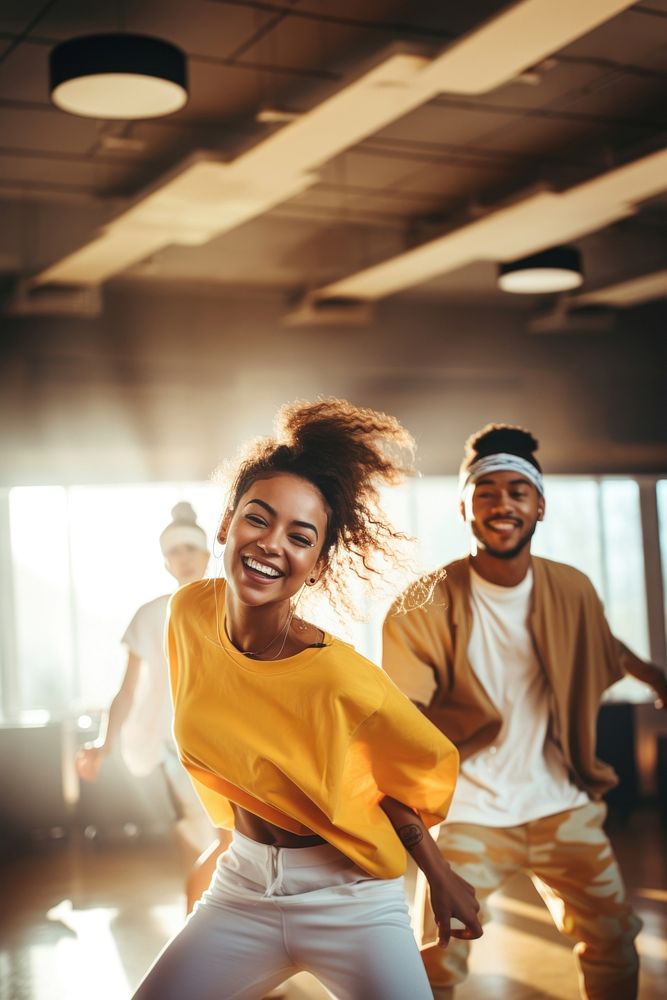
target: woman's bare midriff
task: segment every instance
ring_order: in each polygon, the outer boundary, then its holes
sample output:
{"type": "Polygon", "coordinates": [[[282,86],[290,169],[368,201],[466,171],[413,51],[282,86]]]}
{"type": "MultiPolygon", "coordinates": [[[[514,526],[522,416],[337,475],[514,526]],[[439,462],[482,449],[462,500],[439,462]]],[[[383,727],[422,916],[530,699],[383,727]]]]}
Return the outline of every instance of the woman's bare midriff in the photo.
{"type": "Polygon", "coordinates": [[[265,820],[233,803],[233,809],[235,817],[235,826],[239,833],[259,843],[267,845],[291,848],[309,847],[324,844],[325,840],[314,833],[303,836],[295,834],[265,820]]]}

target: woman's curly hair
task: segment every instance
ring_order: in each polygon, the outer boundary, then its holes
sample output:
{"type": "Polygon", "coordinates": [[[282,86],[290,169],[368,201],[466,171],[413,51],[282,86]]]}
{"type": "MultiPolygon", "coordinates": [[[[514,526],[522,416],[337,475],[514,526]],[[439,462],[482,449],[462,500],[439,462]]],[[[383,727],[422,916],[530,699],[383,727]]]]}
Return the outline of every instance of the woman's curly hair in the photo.
{"type": "Polygon", "coordinates": [[[409,538],[394,528],[380,506],[379,493],[380,486],[398,484],[414,471],[412,464],[415,446],[412,436],[394,417],[335,398],[323,398],[313,402],[298,401],[282,406],[275,418],[275,437],[256,440],[248,447],[232,473],[228,509],[233,512],[241,498],[254,481],[278,473],[291,473],[313,484],[319,491],[327,505],[328,522],[322,552],[327,564],[317,588],[325,591],[335,607],[355,615],[356,608],[346,593],[345,581],[351,571],[363,581],[381,580],[384,565],[402,566],[401,544],[409,538]]]}

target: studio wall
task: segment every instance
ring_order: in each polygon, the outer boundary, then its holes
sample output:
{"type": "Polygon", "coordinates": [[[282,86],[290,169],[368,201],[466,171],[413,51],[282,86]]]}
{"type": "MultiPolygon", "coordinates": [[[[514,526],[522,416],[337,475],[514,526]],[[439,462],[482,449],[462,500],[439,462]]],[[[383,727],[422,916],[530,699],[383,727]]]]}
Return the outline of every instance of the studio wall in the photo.
{"type": "Polygon", "coordinates": [[[613,328],[604,332],[529,333],[522,311],[396,297],[380,304],[370,325],[286,327],[280,323],[288,308],[284,296],[258,290],[227,291],[149,283],[108,286],[100,317],[4,317],[0,366],[0,466],[3,485],[70,482],[126,482],[207,478],[216,464],[250,435],[269,433],[275,408],[286,400],[334,394],[397,414],[418,439],[420,468],[426,473],[455,473],[466,436],[490,419],[526,424],[539,437],[545,468],[552,473],[592,473],[661,474],[667,471],[667,429],[665,425],[665,306],[622,312],[613,328]]]}

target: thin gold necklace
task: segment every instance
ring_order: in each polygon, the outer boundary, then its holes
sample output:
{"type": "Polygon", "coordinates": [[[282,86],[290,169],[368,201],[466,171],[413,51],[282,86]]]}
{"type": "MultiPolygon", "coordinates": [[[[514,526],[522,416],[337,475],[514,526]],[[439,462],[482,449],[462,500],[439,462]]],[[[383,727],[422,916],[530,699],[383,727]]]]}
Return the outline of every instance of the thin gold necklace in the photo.
{"type": "Polygon", "coordinates": [[[263,655],[278,639],[284,631],[283,641],[277,654],[268,659],[278,659],[283,651],[287,638],[291,622],[294,616],[294,608],[291,607],[287,617],[286,623],[279,631],[269,643],[269,644],[259,651],[239,650],[244,656],[251,657],[255,657],[263,655]]]}
{"type": "MultiPolygon", "coordinates": [[[[286,624],[280,628],[278,632],[265,648],[259,651],[253,651],[239,650],[244,656],[251,657],[255,657],[263,655],[278,639],[284,630],[283,641],[277,653],[273,656],[267,659],[272,660],[279,659],[284,649],[289,631],[290,626],[295,614],[297,601],[294,605],[290,605],[290,610],[287,617],[286,624]]],[[[217,578],[214,578],[214,589],[215,607],[216,629],[219,648],[225,649],[224,645],[221,640],[220,625],[220,615],[218,610],[217,591],[217,578]]],[[[234,645],[230,637],[225,628],[225,632],[230,643],[234,645]]],[[[301,630],[305,630],[306,626],[304,622],[301,630]]]]}

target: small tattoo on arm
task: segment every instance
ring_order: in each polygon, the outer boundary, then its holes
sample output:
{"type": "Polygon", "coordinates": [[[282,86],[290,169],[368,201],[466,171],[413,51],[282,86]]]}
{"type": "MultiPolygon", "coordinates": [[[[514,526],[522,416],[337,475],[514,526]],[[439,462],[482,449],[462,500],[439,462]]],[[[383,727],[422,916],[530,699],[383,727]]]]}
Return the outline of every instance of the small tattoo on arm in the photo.
{"type": "Polygon", "coordinates": [[[398,829],[398,834],[401,841],[406,848],[406,849],[411,850],[419,844],[423,838],[422,830],[415,824],[409,824],[398,829]]]}

